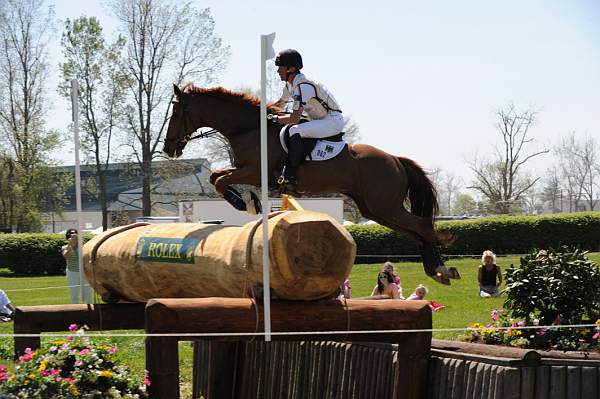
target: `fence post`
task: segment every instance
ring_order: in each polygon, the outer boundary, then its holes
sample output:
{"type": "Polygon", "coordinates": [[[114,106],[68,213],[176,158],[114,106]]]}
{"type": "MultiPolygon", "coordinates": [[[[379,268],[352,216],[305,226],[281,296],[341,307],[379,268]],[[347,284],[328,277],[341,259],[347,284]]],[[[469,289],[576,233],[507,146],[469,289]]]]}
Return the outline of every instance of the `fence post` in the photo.
{"type": "Polygon", "coordinates": [[[146,367],[151,384],[148,388],[150,399],[179,399],[180,395],[179,380],[179,368],[178,341],[178,337],[146,337],[146,367]]]}

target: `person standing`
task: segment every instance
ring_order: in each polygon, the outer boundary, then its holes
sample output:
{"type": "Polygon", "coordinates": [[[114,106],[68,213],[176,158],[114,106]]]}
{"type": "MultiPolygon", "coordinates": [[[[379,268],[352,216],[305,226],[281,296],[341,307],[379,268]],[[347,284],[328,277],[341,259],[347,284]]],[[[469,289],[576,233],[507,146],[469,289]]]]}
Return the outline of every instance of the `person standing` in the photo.
{"type": "Polygon", "coordinates": [[[10,300],[4,291],[0,289],[0,322],[3,322],[11,320],[13,318],[15,309],[10,300]]]}
{"type": "Polygon", "coordinates": [[[83,302],[88,303],[92,303],[91,289],[84,276],[82,280],[80,280],[78,245],[78,235],[77,230],[72,228],[67,230],[65,235],[67,240],[67,244],[61,248],[62,254],[66,261],[66,273],[70,294],[71,303],[80,303],[81,293],[80,285],[83,281],[83,302]]]}

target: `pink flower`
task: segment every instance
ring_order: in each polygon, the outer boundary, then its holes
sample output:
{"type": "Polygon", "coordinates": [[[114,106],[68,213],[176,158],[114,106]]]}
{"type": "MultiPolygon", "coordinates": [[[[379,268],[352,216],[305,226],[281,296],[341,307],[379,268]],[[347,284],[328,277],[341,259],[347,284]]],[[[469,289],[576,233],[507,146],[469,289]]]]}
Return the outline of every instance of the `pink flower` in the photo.
{"type": "Polygon", "coordinates": [[[71,335],[69,335],[65,338],[70,341],[71,340],[73,339],[73,336],[71,335]]]}
{"type": "Polygon", "coordinates": [[[84,364],[83,363],[83,362],[79,360],[78,360],[73,364],[77,367],[78,367],[84,364]]]}
{"type": "Polygon", "coordinates": [[[71,324],[68,329],[70,330],[68,331],[73,331],[71,332],[77,331],[78,328],[77,324],[71,324]]]}
{"type": "Polygon", "coordinates": [[[109,351],[113,354],[117,352],[117,348],[118,347],[114,346],[112,347],[111,347],[109,351]]]}
{"type": "Polygon", "coordinates": [[[538,321],[540,320],[536,318],[535,320],[534,318],[532,322],[534,326],[539,326],[540,321],[538,321]]]}
{"type": "Polygon", "coordinates": [[[72,384],[73,384],[74,380],[72,377],[68,377],[63,380],[67,381],[67,383],[72,384]]]}
{"type": "Polygon", "coordinates": [[[498,319],[498,312],[495,308],[494,310],[492,310],[491,314],[491,318],[494,322],[495,321],[498,319]]]}
{"type": "Polygon", "coordinates": [[[22,362],[27,362],[31,361],[33,357],[31,353],[26,353],[18,358],[22,362]]]}
{"type": "Polygon", "coordinates": [[[66,344],[61,345],[61,349],[66,350],[67,348],[68,350],[70,346],[69,343],[64,343],[66,344]]]}
{"type": "Polygon", "coordinates": [[[86,348],[84,350],[83,348],[80,352],[80,355],[85,355],[91,352],[90,351],[90,350],[86,348]]]}
{"type": "Polygon", "coordinates": [[[521,321],[520,321],[516,324],[520,327],[521,327],[525,326],[525,322],[521,321]]]}
{"type": "Polygon", "coordinates": [[[144,379],[144,385],[146,386],[150,386],[151,384],[151,383],[150,379],[146,376],[144,379]]]}
{"type": "Polygon", "coordinates": [[[46,377],[50,374],[45,370],[41,370],[40,373],[43,377],[46,377]]]}
{"type": "Polygon", "coordinates": [[[52,346],[49,348],[49,352],[53,352],[57,351],[58,348],[57,347],[53,345],[54,346],[52,346]]]}
{"type": "Polygon", "coordinates": [[[599,338],[600,336],[600,332],[596,332],[592,337],[593,340],[595,340],[599,338]]]}
{"type": "Polygon", "coordinates": [[[55,368],[53,368],[50,370],[50,374],[53,376],[55,376],[59,374],[59,370],[55,368]]]}

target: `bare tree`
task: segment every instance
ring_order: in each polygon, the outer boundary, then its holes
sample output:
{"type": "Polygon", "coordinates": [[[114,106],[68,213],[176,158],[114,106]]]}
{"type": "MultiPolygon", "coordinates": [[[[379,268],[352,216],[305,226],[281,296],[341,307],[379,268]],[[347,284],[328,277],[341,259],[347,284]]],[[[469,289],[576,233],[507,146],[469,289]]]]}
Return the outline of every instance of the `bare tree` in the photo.
{"type": "Polygon", "coordinates": [[[590,210],[594,210],[595,206],[595,201],[594,196],[599,185],[600,163],[600,157],[598,143],[595,139],[587,135],[579,140],[574,132],[567,137],[562,139],[556,150],[559,155],[560,166],[569,197],[575,204],[575,210],[578,210],[578,204],[582,199],[586,201],[590,210]]]}
{"type": "Polygon", "coordinates": [[[195,79],[198,84],[210,83],[217,73],[223,69],[229,54],[229,49],[216,34],[214,22],[209,9],[197,10],[189,3],[160,0],[113,0],[112,10],[120,22],[120,29],[126,40],[126,54],[123,66],[123,73],[130,77],[129,94],[132,104],[125,111],[125,127],[133,136],[131,149],[143,172],[142,197],[142,209],[144,215],[151,215],[151,193],[152,159],[157,155],[159,143],[167,124],[169,105],[172,95],[171,84],[195,79]]]}
{"type": "Polygon", "coordinates": [[[494,208],[497,213],[505,214],[510,212],[512,206],[522,199],[523,195],[534,186],[539,179],[530,177],[524,170],[526,163],[536,156],[549,152],[548,149],[528,151],[533,139],[529,136],[531,128],[536,120],[536,112],[529,109],[521,111],[511,104],[496,113],[498,120],[496,127],[502,138],[502,145],[497,147],[495,153],[480,160],[476,157],[468,164],[474,175],[474,179],[469,188],[476,190],[484,196],[494,208]]]}
{"type": "Polygon", "coordinates": [[[75,78],[79,83],[79,102],[82,119],[82,148],[95,167],[95,179],[97,183],[97,197],[100,203],[102,214],[102,226],[105,231],[108,227],[108,212],[106,176],[111,158],[112,141],[119,121],[119,116],[124,111],[124,90],[128,79],[120,74],[118,67],[124,40],[121,36],[112,44],[106,44],[101,26],[96,18],[83,16],[73,21],[67,20],[62,38],[62,44],[65,61],[61,66],[63,80],[58,89],[65,98],[70,96],[70,81],[75,78]]]}
{"type": "Polygon", "coordinates": [[[46,7],[43,0],[4,0],[0,6],[0,132],[3,136],[7,154],[9,171],[8,175],[10,192],[3,192],[3,196],[9,196],[8,213],[8,223],[16,225],[18,231],[34,230],[40,227],[40,207],[45,206],[57,209],[61,204],[63,185],[59,184],[52,184],[51,174],[47,165],[49,161],[49,154],[59,143],[57,133],[45,130],[45,112],[47,111],[45,91],[45,82],[48,74],[47,53],[47,43],[52,30],[54,13],[51,7],[46,7]]]}
{"type": "Polygon", "coordinates": [[[461,178],[457,177],[451,172],[448,171],[444,172],[440,168],[436,168],[433,172],[429,172],[438,194],[441,214],[448,214],[452,212],[453,208],[453,203],[459,193],[459,191],[463,184],[461,178]]]}
{"type": "Polygon", "coordinates": [[[541,199],[549,204],[551,209],[553,213],[562,212],[562,191],[560,178],[558,169],[554,167],[546,171],[546,177],[544,180],[544,186],[541,193],[541,199]]]}

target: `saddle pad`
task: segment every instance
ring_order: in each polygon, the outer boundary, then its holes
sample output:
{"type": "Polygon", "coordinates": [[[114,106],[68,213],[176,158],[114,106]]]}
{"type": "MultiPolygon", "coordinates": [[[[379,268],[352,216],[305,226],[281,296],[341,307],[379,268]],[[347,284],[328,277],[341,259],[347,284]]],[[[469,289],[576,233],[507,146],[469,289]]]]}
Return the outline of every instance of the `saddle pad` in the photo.
{"type": "MultiPolygon", "coordinates": [[[[323,161],[331,159],[339,155],[346,145],[345,141],[334,142],[325,140],[323,139],[319,139],[313,150],[306,158],[306,160],[319,161],[323,161]]],[[[287,154],[288,150],[284,137],[286,126],[283,126],[280,132],[280,143],[287,154]]]]}

